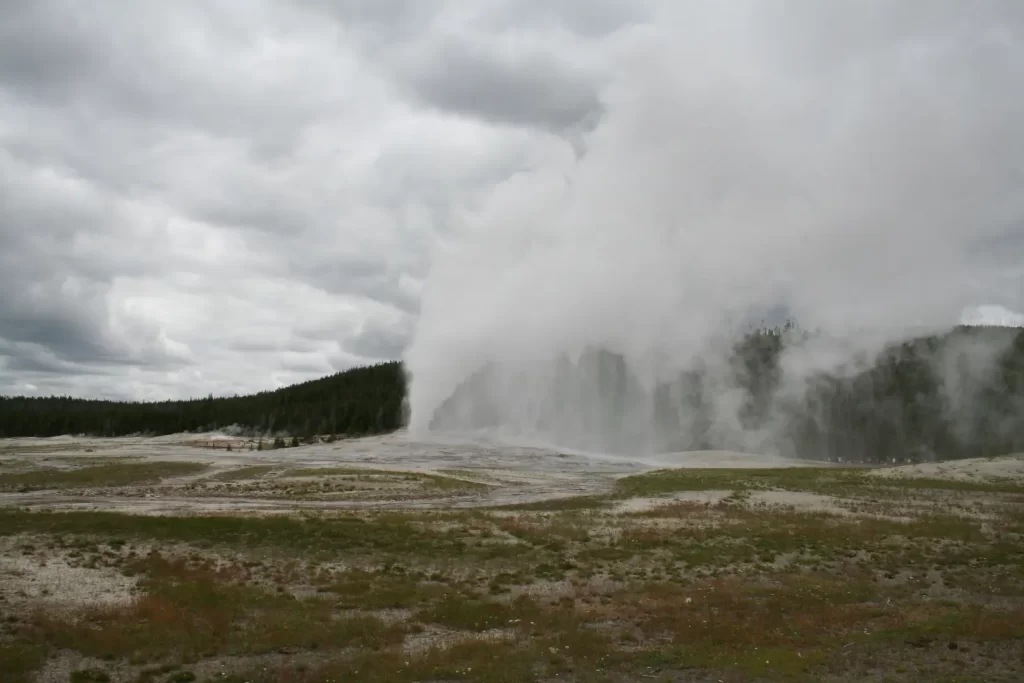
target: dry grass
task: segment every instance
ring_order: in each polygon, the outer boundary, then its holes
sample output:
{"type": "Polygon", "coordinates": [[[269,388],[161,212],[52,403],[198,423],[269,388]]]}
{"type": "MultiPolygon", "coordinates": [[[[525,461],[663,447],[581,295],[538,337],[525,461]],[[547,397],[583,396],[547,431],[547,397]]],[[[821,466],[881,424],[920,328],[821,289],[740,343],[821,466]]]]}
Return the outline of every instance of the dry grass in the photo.
{"type": "Polygon", "coordinates": [[[489,490],[491,486],[479,482],[431,473],[336,467],[312,468],[290,468],[267,465],[254,465],[222,472],[192,485],[188,491],[194,496],[240,497],[265,499],[341,501],[409,500],[419,498],[440,498],[471,495],[489,490]]]}
{"type": "MultiPolygon", "coordinates": [[[[0,670],[17,682],[61,651],[96,658],[100,671],[128,668],[138,680],[165,680],[171,671],[203,681],[241,680],[263,683],[342,681],[607,681],[886,680],[952,681],[968,672],[979,680],[1012,680],[1024,652],[1024,515],[998,493],[966,491],[981,513],[950,514],[948,489],[917,488],[905,521],[862,515],[752,507],[741,493],[715,505],[685,500],[630,514],[617,513],[598,498],[467,512],[423,511],[282,517],[141,517],[103,513],[32,513],[0,509],[0,535],[18,534],[25,556],[114,569],[139,578],[140,594],[127,605],[54,612],[41,605],[19,611],[0,633],[0,670]],[[235,678],[214,676],[222,669],[235,678]]],[[[863,485],[857,473],[823,470],[796,473],[762,472],[737,484],[718,471],[627,478],[616,496],[632,491],[648,495],[694,485],[735,490],[778,488],[840,491],[868,511],[899,502],[892,489],[863,485]]]]}
{"type": "Polygon", "coordinates": [[[210,478],[219,481],[237,481],[253,479],[258,479],[274,472],[281,471],[283,467],[272,465],[256,465],[243,467],[217,473],[210,478]]]}

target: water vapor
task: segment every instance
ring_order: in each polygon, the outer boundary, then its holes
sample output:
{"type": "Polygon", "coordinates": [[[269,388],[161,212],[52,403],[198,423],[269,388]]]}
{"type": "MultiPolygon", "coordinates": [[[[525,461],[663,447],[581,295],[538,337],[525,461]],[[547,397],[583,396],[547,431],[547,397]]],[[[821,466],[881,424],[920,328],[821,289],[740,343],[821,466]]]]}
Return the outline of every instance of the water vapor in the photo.
{"type": "MultiPolygon", "coordinates": [[[[828,334],[784,350],[772,411],[806,395],[811,378],[822,371],[839,376],[872,361],[887,344],[950,328],[972,306],[989,305],[1021,310],[1021,290],[1007,294],[1005,250],[1022,248],[1024,233],[1024,5],[1018,2],[772,2],[737,1],[656,3],[650,22],[626,27],[606,39],[613,70],[601,95],[602,120],[569,143],[553,136],[530,167],[497,186],[483,204],[466,209],[436,254],[406,364],[410,372],[410,430],[429,431],[439,407],[475,374],[478,389],[464,400],[462,425],[486,427],[505,437],[622,453],[648,452],[679,447],[650,426],[668,419],[682,432],[694,428],[684,395],[670,397],[675,415],[660,417],[654,400],[662,381],[703,363],[705,388],[715,397],[710,429],[739,449],[778,448],[771,421],[754,431],[743,426],[743,401],[725,339],[753,324],[789,317],[828,334]]],[[[1002,348],[970,353],[979,366],[998,361],[1002,348]]]]}

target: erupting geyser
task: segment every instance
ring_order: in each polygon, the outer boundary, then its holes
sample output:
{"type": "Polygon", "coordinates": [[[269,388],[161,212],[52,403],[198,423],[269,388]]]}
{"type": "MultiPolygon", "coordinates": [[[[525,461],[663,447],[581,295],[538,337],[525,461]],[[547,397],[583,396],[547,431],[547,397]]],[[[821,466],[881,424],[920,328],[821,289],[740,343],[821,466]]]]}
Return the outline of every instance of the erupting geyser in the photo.
{"type": "MultiPolygon", "coordinates": [[[[657,2],[650,20],[608,36],[609,71],[598,122],[568,139],[537,135],[531,168],[498,185],[482,205],[466,210],[437,254],[423,296],[421,317],[406,360],[410,373],[410,430],[479,429],[506,438],[619,454],[698,447],[710,439],[716,446],[784,452],[824,443],[816,412],[794,437],[793,410],[833,412],[834,406],[815,406],[823,375],[842,379],[869,366],[887,344],[950,328],[966,307],[985,303],[1020,309],[1020,288],[1005,287],[1006,272],[1020,262],[1005,255],[1024,224],[1024,126],[1022,8],[1017,2],[751,2],[657,2]],[[733,349],[734,336],[767,315],[798,320],[802,327],[828,333],[787,343],[777,357],[770,386],[751,389],[733,349]]],[[[997,364],[1009,337],[973,354],[997,364]]]]}

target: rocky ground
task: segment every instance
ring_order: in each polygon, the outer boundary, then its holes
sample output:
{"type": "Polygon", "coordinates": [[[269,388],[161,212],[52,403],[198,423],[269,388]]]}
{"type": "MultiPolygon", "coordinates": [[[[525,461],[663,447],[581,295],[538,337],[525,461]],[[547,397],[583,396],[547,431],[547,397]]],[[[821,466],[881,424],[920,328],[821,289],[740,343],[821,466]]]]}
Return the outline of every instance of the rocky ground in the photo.
{"type": "Polygon", "coordinates": [[[1024,670],[1024,456],[874,470],[827,467],[736,453],[688,453],[638,461],[457,441],[419,441],[401,434],[260,452],[255,443],[213,435],[112,439],[32,439],[0,441],[0,681],[254,681],[486,681],[1020,681],[1024,670]]]}

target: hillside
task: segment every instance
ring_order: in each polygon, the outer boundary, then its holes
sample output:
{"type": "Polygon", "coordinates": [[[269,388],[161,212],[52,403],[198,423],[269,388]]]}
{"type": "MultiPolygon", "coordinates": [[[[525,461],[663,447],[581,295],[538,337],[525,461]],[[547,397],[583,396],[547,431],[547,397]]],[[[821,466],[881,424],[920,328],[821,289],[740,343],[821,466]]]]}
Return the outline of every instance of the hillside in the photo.
{"type": "Polygon", "coordinates": [[[214,430],[236,426],[266,434],[285,433],[293,435],[332,434],[362,435],[392,431],[400,427],[405,386],[403,370],[399,362],[388,362],[371,366],[355,368],[334,375],[279,389],[246,396],[157,402],[120,402],[61,397],[0,397],[0,437],[90,434],[101,436],[120,436],[130,434],[161,434],[214,430]]]}

